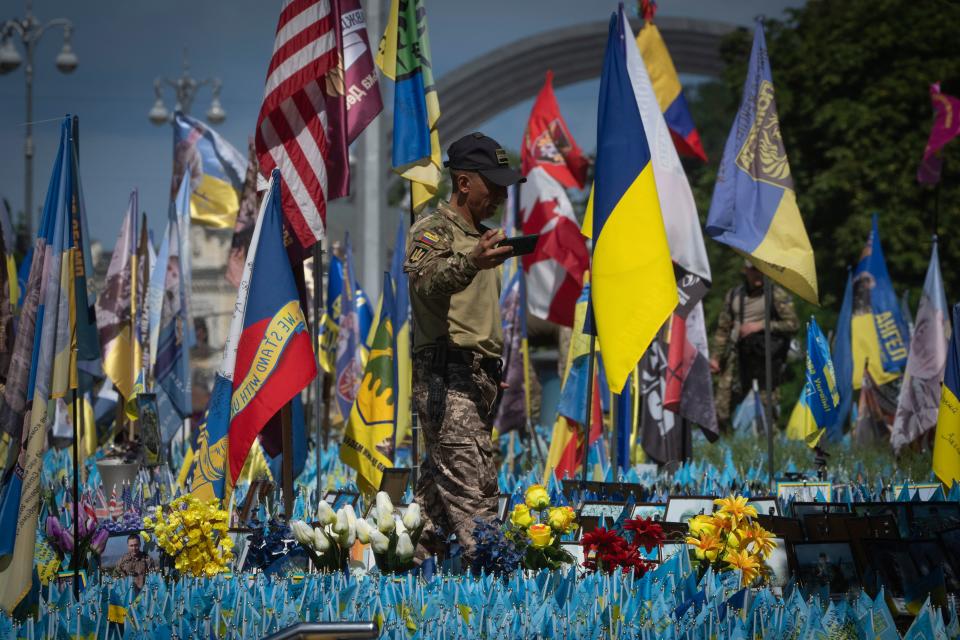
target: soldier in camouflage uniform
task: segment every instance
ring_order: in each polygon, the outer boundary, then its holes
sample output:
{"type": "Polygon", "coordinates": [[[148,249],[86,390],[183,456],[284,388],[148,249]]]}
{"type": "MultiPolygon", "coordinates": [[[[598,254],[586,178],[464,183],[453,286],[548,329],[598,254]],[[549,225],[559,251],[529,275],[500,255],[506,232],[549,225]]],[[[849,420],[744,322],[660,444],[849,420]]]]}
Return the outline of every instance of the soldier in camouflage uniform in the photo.
{"type": "MultiPolygon", "coordinates": [[[[710,349],[712,372],[718,375],[715,397],[718,421],[722,430],[728,430],[731,424],[732,412],[748,393],[753,379],[758,381],[762,396],[765,400],[765,367],[763,363],[764,313],[763,275],[747,260],[744,267],[744,283],[727,291],[710,349]]],[[[778,382],[792,335],[797,331],[799,325],[792,298],[785,290],[774,284],[771,323],[773,351],[774,390],[773,407],[778,405],[778,382]]]]}
{"type": "Polygon", "coordinates": [[[503,343],[499,306],[500,278],[497,268],[513,251],[496,245],[504,238],[502,231],[489,229],[480,222],[494,215],[506,197],[506,187],[524,179],[508,166],[507,155],[497,142],[477,132],[452,143],[448,151],[452,187],[450,200],[416,222],[410,232],[404,267],[409,279],[414,332],[413,361],[413,403],[421,425],[426,452],[416,491],[416,500],[424,509],[425,526],[417,556],[421,560],[429,554],[442,554],[449,535],[456,535],[466,567],[472,559],[474,518],[492,519],[497,516],[498,486],[491,431],[501,384],[501,354],[503,343]]]}
{"type": "Polygon", "coordinates": [[[116,574],[120,577],[132,576],[135,589],[138,593],[144,586],[146,573],[157,570],[156,562],[147,554],[141,550],[140,537],[136,534],[130,534],[127,539],[128,552],[122,556],[116,567],[116,574]]]}

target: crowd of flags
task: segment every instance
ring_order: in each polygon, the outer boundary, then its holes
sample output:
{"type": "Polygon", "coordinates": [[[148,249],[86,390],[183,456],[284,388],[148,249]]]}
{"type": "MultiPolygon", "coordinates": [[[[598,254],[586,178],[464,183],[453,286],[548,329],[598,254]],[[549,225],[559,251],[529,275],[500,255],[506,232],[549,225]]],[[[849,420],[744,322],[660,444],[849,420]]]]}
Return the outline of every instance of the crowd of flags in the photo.
{"type": "MultiPolygon", "coordinates": [[[[108,401],[115,407],[114,430],[137,419],[139,395],[156,394],[162,442],[167,445],[194,410],[189,353],[194,342],[190,225],[234,230],[227,277],[239,290],[213,391],[192,435],[181,481],[198,497],[228,499],[254,458],[277,470],[279,423],[292,427],[294,469],[302,468],[307,440],[301,394],[322,370],[331,377],[330,421],[343,426],[340,459],[356,469],[359,488],[372,493],[411,434],[410,308],[403,264],[408,222],[400,215],[391,261],[376,308],[367,299],[356,274],[349,235],[329,258],[323,316],[309,319],[303,265],[313,245],[325,237],[326,202],[349,194],[348,147],[383,109],[375,66],[394,82],[392,170],[409,182],[411,210],[418,211],[438,193],[440,173],[439,107],[423,0],[393,0],[378,54],[373,57],[359,0],[287,0],[281,10],[257,125],[246,158],[210,127],[179,112],[173,118],[174,160],[170,207],[158,246],[150,236],[135,188],[131,193],[100,295],[95,297],[88,277],[92,270],[78,159],[76,118],[65,117],[37,237],[17,272],[9,213],[0,209],[0,382],[0,455],[5,471],[0,500],[0,575],[0,606],[11,612],[29,588],[39,506],[39,467],[48,431],[78,439],[89,456],[111,435],[108,401]]],[[[641,2],[644,26],[635,38],[623,7],[611,16],[600,81],[596,156],[592,167],[562,118],[548,71],[520,144],[524,187],[512,191],[505,227],[541,237],[535,252],[504,266],[501,307],[505,338],[504,371],[510,386],[496,419],[498,431],[534,435],[527,314],[570,328],[559,407],[546,461],[545,481],[612,464],[622,468],[646,459],[662,463],[684,457],[692,423],[713,440],[718,434],[702,301],[713,281],[698,213],[679,155],[707,160],[670,56],[654,21],[655,2],[641,2]],[[585,219],[578,223],[567,189],[590,189],[585,219]]],[[[876,215],[863,252],[849,278],[831,343],[812,317],[807,326],[805,383],[787,433],[816,447],[840,439],[848,422],[856,442],[887,440],[897,452],[925,438],[934,439],[934,471],[945,484],[960,480],[960,341],[951,332],[960,310],[947,306],[935,237],[915,323],[905,314],[886,268],[876,215]]],[[[708,236],[750,259],[766,276],[813,304],[820,298],[812,249],[804,227],[779,126],[772,74],[761,21],[757,23],[740,107],[727,139],[705,227],[708,236]]],[[[917,175],[921,183],[939,180],[941,148],[960,133],[957,100],[932,86],[935,123],[917,175]]]]}

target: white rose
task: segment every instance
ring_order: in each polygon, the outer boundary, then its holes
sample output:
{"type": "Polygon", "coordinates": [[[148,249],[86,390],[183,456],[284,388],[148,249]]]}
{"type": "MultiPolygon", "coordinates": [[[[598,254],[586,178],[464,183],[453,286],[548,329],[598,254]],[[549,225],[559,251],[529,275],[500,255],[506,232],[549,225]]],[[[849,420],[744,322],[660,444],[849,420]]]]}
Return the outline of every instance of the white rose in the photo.
{"type": "Polygon", "coordinates": [[[396,549],[397,557],[401,560],[405,561],[412,558],[415,550],[410,536],[405,532],[399,534],[396,549]]]}
{"type": "Polygon", "coordinates": [[[370,542],[375,553],[386,553],[389,547],[389,539],[377,529],[372,529],[370,532],[370,542]]]}
{"type": "Polygon", "coordinates": [[[412,531],[418,528],[421,523],[421,517],[420,508],[417,503],[413,502],[407,508],[402,518],[404,526],[409,530],[412,531]]]}

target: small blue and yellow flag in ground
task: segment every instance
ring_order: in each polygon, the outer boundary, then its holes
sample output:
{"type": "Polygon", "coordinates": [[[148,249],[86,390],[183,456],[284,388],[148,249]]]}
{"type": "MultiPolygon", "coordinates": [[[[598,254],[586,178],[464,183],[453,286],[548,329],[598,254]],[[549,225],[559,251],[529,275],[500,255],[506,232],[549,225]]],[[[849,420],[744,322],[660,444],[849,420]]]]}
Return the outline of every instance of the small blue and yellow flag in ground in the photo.
{"type": "MultiPolygon", "coordinates": [[[[960,482],[960,331],[954,330],[949,346],[941,395],[940,408],[936,427],[932,465],[934,473],[948,488],[955,482],[960,482]]],[[[952,325],[955,329],[960,325],[960,303],[952,308],[952,325]]]]}
{"type": "Polygon", "coordinates": [[[818,290],[813,251],[798,208],[789,164],[780,131],[771,72],[762,23],[757,22],[741,105],[726,142],[706,225],[708,235],[749,258],[760,271],[806,300],[818,305],[818,290]]]}
{"type": "Polygon", "coordinates": [[[788,437],[804,440],[812,447],[818,444],[827,426],[832,424],[839,407],[841,398],[827,340],[820,329],[815,319],[811,318],[807,326],[806,381],[797,404],[788,424],[788,437]]]}
{"type": "Polygon", "coordinates": [[[593,250],[591,299],[593,318],[610,388],[622,389],[646,349],[678,303],[676,283],[653,172],[649,147],[627,65],[625,28],[622,13],[618,12],[611,17],[600,87],[592,226],[593,250]]]}

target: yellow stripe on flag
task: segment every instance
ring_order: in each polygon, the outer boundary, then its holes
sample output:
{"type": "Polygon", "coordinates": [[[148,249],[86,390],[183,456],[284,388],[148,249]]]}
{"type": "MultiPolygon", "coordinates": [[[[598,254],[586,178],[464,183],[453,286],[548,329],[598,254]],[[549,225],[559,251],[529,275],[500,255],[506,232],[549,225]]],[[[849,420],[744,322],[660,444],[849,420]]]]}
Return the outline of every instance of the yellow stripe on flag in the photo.
{"type": "Polygon", "coordinates": [[[947,384],[942,384],[941,400],[935,434],[932,467],[935,474],[946,487],[952,487],[954,482],[960,482],[960,401],[955,393],[947,384]]]}

